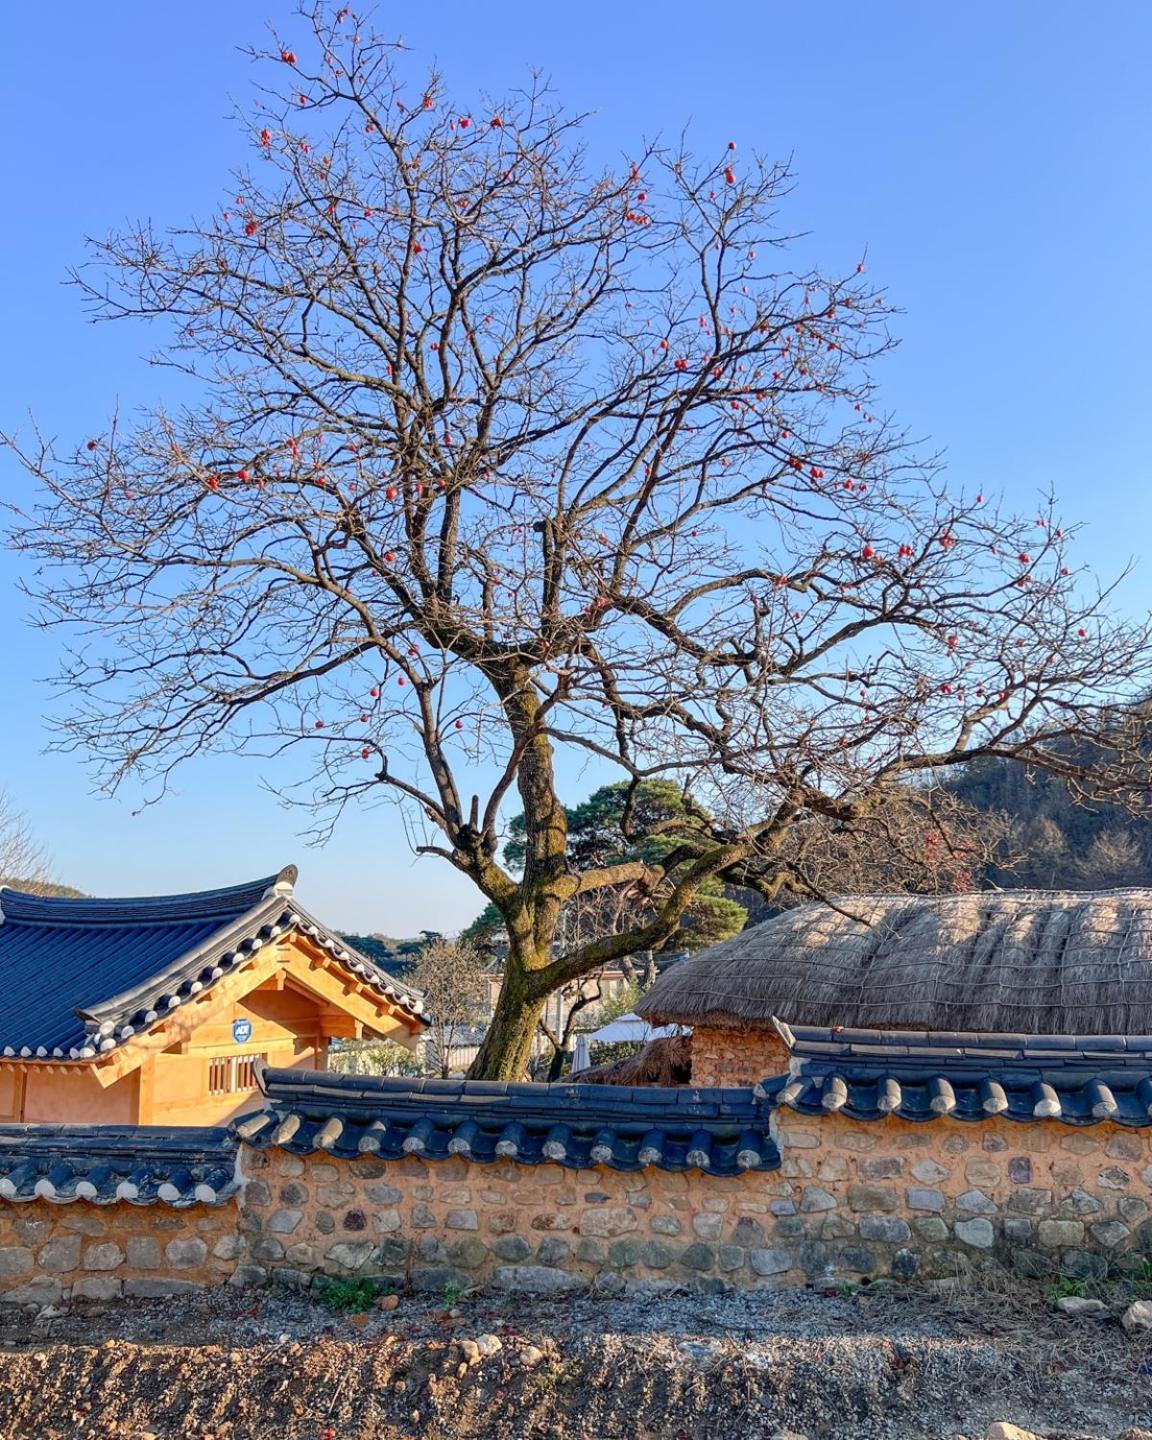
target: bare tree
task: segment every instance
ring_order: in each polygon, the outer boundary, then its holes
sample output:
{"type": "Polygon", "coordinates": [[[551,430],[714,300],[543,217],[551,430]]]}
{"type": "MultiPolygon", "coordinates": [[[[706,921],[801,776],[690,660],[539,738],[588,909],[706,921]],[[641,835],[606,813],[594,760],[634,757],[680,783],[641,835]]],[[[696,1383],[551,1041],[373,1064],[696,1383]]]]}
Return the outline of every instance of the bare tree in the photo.
{"type": "Polygon", "coordinates": [[[47,863],[45,853],[34,837],[28,821],[5,792],[0,791],[0,884],[38,888],[48,883],[47,863]]]}
{"type": "Polygon", "coordinates": [[[909,785],[878,793],[868,811],[844,824],[836,816],[816,815],[794,826],[784,853],[802,882],[796,887],[802,896],[829,896],[882,891],[906,891],[937,894],[970,891],[989,863],[1008,864],[1015,852],[1011,839],[1011,819],[1001,811],[980,811],[941,787],[909,785]]]}
{"type": "Polygon", "coordinates": [[[445,1078],[450,1072],[452,1051],[468,1028],[480,1024],[488,1014],[488,979],[486,959],[481,951],[465,942],[441,939],[433,941],[422,950],[413,973],[413,982],[424,994],[430,1025],[430,1036],[437,1066],[445,1078]]]}
{"type": "Polygon", "coordinates": [[[1077,572],[1070,529],[1045,499],[1031,515],[1008,515],[991,496],[952,489],[879,408],[872,364],[890,348],[892,308],[855,262],[834,273],[791,269],[779,211],[792,185],[788,170],[732,144],[713,159],[648,144],[607,170],[592,165],[574,117],[537,85],[506,99],[448,103],[436,78],[409,84],[399,56],[344,10],[314,13],[308,42],[278,41],[260,58],[273,77],[249,126],[255,159],[210,221],[162,233],[146,225],[109,238],[79,280],[98,317],[162,321],[164,362],[195,379],[201,404],[112,423],[67,451],[39,438],[18,448],[45,493],[14,539],[39,566],[29,581],[45,624],[75,626],[83,639],[63,678],[74,701],[61,741],[96,755],[110,787],[140,773],[161,793],[175,764],[216,747],[313,757],[301,798],[328,803],[323,826],[350,800],[389,795],[405,806],[418,848],[464,873],[504,917],[510,944],[501,993],[473,1074],[494,1078],[521,1075],[547,995],[621,957],[669,943],[706,880],[753,886],[767,898],[810,886],[795,846],[808,824],[867,836],[897,788],[978,756],[1003,756],[1051,769],[1081,789],[1120,800],[1148,788],[1148,715],[1121,707],[1150,680],[1150,629],[1110,618],[1107,597],[1077,572]],[[663,858],[577,872],[568,862],[556,754],[596,760],[613,779],[674,779],[710,818],[663,858]],[[559,915],[573,896],[635,880],[660,898],[640,923],[566,949],[554,946],[559,915]],[[501,820],[513,799],[526,818],[524,871],[515,876],[498,861],[501,820]],[[1068,737],[1100,740],[1108,758],[1081,763],[1068,737]]]}
{"type": "Polygon", "coordinates": [[[1084,888],[1093,889],[1140,885],[1147,878],[1148,864],[1140,838],[1131,832],[1111,827],[1096,836],[1086,853],[1074,862],[1074,871],[1084,888]]]}
{"type": "Polygon", "coordinates": [[[420,1076],[425,1073],[423,1061],[419,1055],[406,1047],[387,1038],[375,1040],[344,1041],[335,1049],[329,1052],[328,1068],[335,1073],[357,1075],[420,1076]]]}

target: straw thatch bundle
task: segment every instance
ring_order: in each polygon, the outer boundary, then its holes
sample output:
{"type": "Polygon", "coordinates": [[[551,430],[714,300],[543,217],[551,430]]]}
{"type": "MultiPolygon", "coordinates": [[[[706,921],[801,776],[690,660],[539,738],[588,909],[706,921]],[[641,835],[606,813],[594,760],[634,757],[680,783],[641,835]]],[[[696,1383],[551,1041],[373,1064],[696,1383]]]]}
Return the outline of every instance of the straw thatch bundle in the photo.
{"type": "Polygon", "coordinates": [[[638,1086],[670,1086],[688,1084],[691,1076],[691,1035],[672,1035],[651,1041],[636,1054],[610,1064],[583,1071],[571,1078],[580,1084],[587,1083],[638,1086]]]}
{"type": "Polygon", "coordinates": [[[1125,889],[1087,893],[1024,891],[923,897],[903,895],[859,896],[790,910],[677,964],[663,974],[635,1008],[651,1024],[706,1024],[751,1028],[769,1025],[773,1016],[804,1024],[1065,1034],[1152,1033],[1152,889],[1125,889]]]}

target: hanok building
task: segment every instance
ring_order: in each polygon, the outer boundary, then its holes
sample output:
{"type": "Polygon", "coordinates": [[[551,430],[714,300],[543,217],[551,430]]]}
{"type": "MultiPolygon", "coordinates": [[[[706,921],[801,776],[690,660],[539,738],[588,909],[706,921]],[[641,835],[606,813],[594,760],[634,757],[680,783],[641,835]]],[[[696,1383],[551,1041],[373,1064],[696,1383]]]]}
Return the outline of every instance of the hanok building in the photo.
{"type": "Polygon", "coordinates": [[[107,899],[44,897],[0,887],[0,1121],[214,1125],[252,1106],[258,1062],[312,1070],[325,1069],[331,1040],[382,1036],[412,1047],[425,1028],[420,993],[394,979],[301,908],[294,896],[295,866],[276,875],[232,888],[166,897],[107,899]]]}
{"type": "Polygon", "coordinates": [[[691,1027],[690,1083],[699,1086],[747,1086],[788,1069],[791,1058],[773,1019],[804,1027],[850,1027],[903,1032],[907,1043],[934,1044],[940,1033],[1001,1034],[1009,1041],[1031,1036],[1152,1035],[1152,889],[1126,889],[1096,892],[1013,891],[941,896],[870,895],[796,907],[683,961],[662,974],[636,1008],[652,1024],[691,1027]]]}

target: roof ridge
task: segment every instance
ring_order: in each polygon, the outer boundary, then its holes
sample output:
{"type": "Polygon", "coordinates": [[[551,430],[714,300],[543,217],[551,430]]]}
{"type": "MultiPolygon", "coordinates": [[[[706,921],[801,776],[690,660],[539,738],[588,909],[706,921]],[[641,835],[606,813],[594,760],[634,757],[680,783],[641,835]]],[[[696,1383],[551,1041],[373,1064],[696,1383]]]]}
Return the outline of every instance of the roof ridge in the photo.
{"type": "Polygon", "coordinates": [[[291,897],[298,872],[296,865],[286,865],[274,874],[232,886],[167,895],[120,897],[77,897],[40,895],[0,885],[0,924],[12,922],[66,926],[138,924],[145,920],[159,924],[181,922],[190,918],[210,917],[216,910],[225,908],[243,913],[273,894],[283,897],[291,897]]]}

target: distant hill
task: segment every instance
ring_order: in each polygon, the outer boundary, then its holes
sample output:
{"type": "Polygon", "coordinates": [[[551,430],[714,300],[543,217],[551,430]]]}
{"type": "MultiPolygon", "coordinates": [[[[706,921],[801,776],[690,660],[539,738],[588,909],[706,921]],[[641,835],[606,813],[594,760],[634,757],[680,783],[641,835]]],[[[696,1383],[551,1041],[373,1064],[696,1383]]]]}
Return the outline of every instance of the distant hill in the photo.
{"type": "MultiPolygon", "coordinates": [[[[1152,803],[1135,815],[1116,805],[1075,800],[1063,780],[1047,772],[1029,770],[1008,760],[991,759],[972,762],[945,780],[943,786],[972,809],[1009,817],[1009,831],[997,861],[972,876],[976,888],[1086,890],[1152,886],[1152,803]]],[[[770,905],[750,892],[738,892],[749,911],[749,926],[765,921],[794,900],[770,905]]],[[[839,886],[831,875],[824,885],[826,893],[850,892],[855,886],[839,886]]],[[[883,877],[870,888],[887,888],[883,877]]]]}
{"type": "Polygon", "coordinates": [[[9,878],[0,878],[0,884],[9,888],[31,894],[68,898],[85,898],[85,892],[69,886],[47,881],[13,877],[9,878]]]}
{"type": "Polygon", "coordinates": [[[1113,804],[1077,802],[1061,779],[1046,772],[1028,772],[1022,765],[1000,760],[976,760],[948,782],[948,788],[961,799],[979,810],[1004,812],[1012,817],[1013,827],[1004,864],[989,867],[985,878],[1004,888],[1050,888],[1080,890],[1133,886],[1152,886],[1152,808],[1136,816],[1113,804]]]}
{"type": "Polygon", "coordinates": [[[403,978],[413,970],[422,950],[434,940],[442,938],[439,932],[423,931],[419,936],[407,939],[396,939],[380,934],[363,935],[345,932],[338,932],[343,940],[396,978],[403,978]]]}

